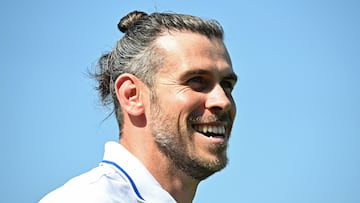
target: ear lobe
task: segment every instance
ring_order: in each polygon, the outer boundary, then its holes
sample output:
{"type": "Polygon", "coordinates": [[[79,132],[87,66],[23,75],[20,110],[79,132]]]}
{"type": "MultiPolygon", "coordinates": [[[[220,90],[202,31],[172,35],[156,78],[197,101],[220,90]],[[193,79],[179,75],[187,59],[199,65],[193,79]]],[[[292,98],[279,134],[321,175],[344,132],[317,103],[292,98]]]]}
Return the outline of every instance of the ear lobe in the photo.
{"type": "Polygon", "coordinates": [[[123,111],[128,113],[129,114],[134,116],[138,116],[144,113],[144,107],[143,102],[141,96],[142,87],[140,82],[138,78],[130,74],[123,74],[119,76],[115,82],[115,89],[117,98],[120,104],[123,111]]]}

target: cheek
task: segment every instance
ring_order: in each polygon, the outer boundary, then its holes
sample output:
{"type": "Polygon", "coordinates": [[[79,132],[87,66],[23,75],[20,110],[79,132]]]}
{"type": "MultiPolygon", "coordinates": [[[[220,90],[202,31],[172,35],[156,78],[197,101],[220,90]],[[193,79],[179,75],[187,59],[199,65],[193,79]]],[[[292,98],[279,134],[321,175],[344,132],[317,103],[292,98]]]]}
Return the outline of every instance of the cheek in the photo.
{"type": "Polygon", "coordinates": [[[199,115],[199,114],[203,113],[205,105],[205,97],[200,94],[192,93],[194,94],[177,94],[174,98],[174,108],[181,110],[190,114],[194,113],[199,115]]]}
{"type": "Polygon", "coordinates": [[[235,102],[233,101],[232,100],[232,105],[230,114],[230,118],[232,122],[234,122],[236,114],[237,109],[236,106],[235,102]]]}
{"type": "Polygon", "coordinates": [[[233,99],[231,100],[232,102],[232,109],[234,116],[236,114],[236,110],[237,110],[235,101],[233,99]]]}
{"type": "Polygon", "coordinates": [[[187,87],[181,86],[168,86],[162,89],[161,96],[159,93],[158,96],[159,103],[163,109],[166,107],[169,112],[175,114],[180,114],[184,117],[188,117],[189,115],[194,114],[200,115],[203,113],[205,105],[205,97],[203,94],[199,93],[193,91],[187,87]]]}

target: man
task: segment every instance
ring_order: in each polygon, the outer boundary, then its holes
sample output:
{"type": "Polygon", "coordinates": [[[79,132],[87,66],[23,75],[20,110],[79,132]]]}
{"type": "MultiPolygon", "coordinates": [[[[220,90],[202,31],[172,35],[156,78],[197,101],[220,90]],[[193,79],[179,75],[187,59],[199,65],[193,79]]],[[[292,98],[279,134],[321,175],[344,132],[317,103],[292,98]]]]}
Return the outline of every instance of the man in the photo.
{"type": "Polygon", "coordinates": [[[40,202],[150,202],[154,203],[171,202],[189,203],[193,201],[198,183],[226,166],[227,162],[226,150],[236,110],[234,101],[231,94],[237,78],[232,68],[230,57],[223,42],[223,30],[216,21],[206,21],[194,16],[169,13],[155,13],[148,15],[142,12],[135,11],[122,18],[118,26],[125,35],[117,43],[113,51],[102,56],[99,62],[100,71],[95,75],[99,83],[98,89],[105,104],[113,104],[120,131],[120,143],[106,142],[104,159],[98,167],[71,180],[63,186],[44,197],[40,202]]]}

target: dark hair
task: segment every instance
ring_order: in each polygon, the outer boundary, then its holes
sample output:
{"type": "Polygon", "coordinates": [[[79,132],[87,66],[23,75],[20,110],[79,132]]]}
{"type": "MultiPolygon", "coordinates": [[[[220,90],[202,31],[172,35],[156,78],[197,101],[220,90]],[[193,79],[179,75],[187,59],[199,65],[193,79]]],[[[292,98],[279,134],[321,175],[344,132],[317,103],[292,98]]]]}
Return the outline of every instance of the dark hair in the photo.
{"type": "Polygon", "coordinates": [[[125,34],[116,44],[112,51],[101,56],[98,63],[98,72],[94,75],[98,83],[97,91],[98,90],[104,105],[114,104],[114,109],[121,134],[123,119],[122,111],[115,94],[114,83],[118,76],[124,73],[130,73],[142,80],[150,89],[154,81],[154,77],[160,67],[162,67],[164,56],[154,42],[158,37],[172,31],[188,31],[204,35],[210,38],[215,37],[223,40],[223,30],[221,26],[217,21],[211,20],[205,20],[195,16],[171,13],[153,13],[149,15],[140,11],[133,11],[121,19],[118,25],[119,30],[125,34]]]}

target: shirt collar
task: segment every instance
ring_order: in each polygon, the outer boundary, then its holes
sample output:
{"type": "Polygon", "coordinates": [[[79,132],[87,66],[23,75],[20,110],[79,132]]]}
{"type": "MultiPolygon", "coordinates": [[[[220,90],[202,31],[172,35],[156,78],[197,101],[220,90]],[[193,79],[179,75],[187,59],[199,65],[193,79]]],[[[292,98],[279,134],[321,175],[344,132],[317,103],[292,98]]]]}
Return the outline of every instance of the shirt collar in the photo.
{"type": "MultiPolygon", "coordinates": [[[[168,192],[164,190],[161,186],[146,168],[138,159],[119,143],[112,141],[105,143],[104,160],[113,162],[117,165],[121,167],[130,177],[133,181],[142,197],[144,198],[146,202],[172,202],[172,203],[176,202],[168,192]]],[[[124,173],[124,172],[116,168],[120,173],[124,173]]]]}

